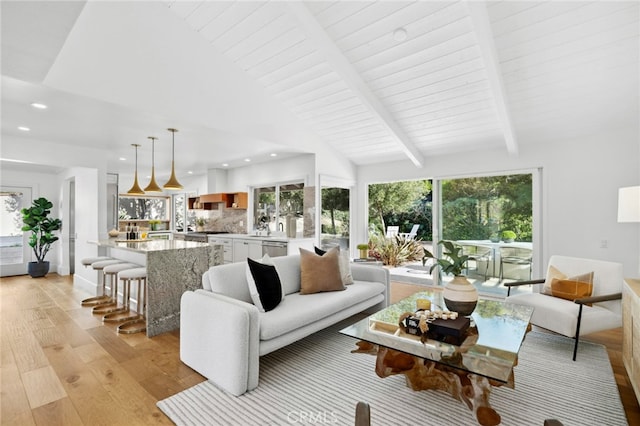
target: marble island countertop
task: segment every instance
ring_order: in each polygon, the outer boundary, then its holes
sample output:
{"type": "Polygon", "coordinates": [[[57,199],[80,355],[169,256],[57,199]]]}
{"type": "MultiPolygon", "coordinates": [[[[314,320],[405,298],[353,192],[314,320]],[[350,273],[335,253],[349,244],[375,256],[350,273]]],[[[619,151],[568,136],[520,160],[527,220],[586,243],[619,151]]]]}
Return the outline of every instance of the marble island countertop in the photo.
{"type": "Polygon", "coordinates": [[[212,266],[222,264],[224,254],[222,245],[212,245],[194,241],[153,239],[145,241],[120,241],[114,239],[88,241],[98,246],[98,255],[105,255],[121,261],[134,263],[146,267],[145,303],[146,309],[146,332],[149,337],[177,329],[180,324],[180,302],[182,294],[186,291],[202,288],[202,275],[212,266]]]}
{"type": "Polygon", "coordinates": [[[208,246],[208,244],[199,242],[179,240],[173,240],[151,239],[143,241],[131,241],[121,240],[113,238],[113,239],[94,241],[89,241],[90,243],[98,245],[100,247],[116,248],[130,251],[146,253],[147,252],[160,251],[175,250],[208,246]]]}
{"type": "Polygon", "coordinates": [[[264,241],[277,241],[282,242],[297,241],[302,240],[313,239],[313,237],[301,237],[291,238],[284,235],[273,234],[269,235],[243,234],[236,234],[230,233],[226,234],[220,233],[222,234],[209,234],[210,237],[238,239],[242,239],[264,241]]]}

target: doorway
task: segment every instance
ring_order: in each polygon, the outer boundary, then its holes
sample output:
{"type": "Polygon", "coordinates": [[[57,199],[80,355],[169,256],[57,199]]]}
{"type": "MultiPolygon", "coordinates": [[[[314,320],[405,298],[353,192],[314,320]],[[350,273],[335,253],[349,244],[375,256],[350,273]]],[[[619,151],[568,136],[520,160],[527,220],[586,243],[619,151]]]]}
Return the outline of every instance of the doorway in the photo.
{"type": "Polygon", "coordinates": [[[75,222],[75,200],[76,196],[75,187],[75,179],[71,179],[69,182],[69,194],[68,215],[69,221],[68,228],[68,238],[69,246],[68,244],[69,258],[69,272],[72,276],[75,272],[75,245],[76,241],[75,222]]]}
{"type": "Polygon", "coordinates": [[[21,230],[22,226],[22,217],[20,212],[22,208],[29,207],[32,201],[32,188],[22,187],[1,186],[0,191],[0,274],[1,277],[27,274],[28,264],[31,260],[31,248],[29,245],[29,235],[21,230]]]}

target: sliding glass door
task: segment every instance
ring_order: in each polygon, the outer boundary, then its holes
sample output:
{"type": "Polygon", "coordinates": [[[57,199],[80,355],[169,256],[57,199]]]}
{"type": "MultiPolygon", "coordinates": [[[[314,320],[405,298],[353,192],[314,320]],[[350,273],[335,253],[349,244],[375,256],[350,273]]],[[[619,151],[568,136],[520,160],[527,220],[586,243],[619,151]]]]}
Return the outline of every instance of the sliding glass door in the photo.
{"type": "Polygon", "coordinates": [[[441,220],[441,239],[452,241],[462,246],[463,252],[471,257],[467,267],[467,276],[487,293],[506,293],[503,283],[509,281],[531,279],[534,268],[533,257],[533,175],[529,173],[440,180],[441,220]]]}

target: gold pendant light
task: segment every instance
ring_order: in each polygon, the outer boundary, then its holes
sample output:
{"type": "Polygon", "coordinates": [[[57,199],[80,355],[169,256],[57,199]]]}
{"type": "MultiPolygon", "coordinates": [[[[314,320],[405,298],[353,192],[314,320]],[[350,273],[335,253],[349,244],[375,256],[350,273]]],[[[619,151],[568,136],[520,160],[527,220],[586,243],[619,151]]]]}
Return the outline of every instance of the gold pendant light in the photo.
{"type": "Polygon", "coordinates": [[[179,190],[184,188],[178,181],[175,175],[174,159],[175,155],[174,138],[175,134],[178,130],[173,128],[169,128],[168,131],[172,132],[172,160],[171,175],[168,181],[164,184],[163,188],[169,190],[179,190]]]}
{"type": "Polygon", "coordinates": [[[137,144],[130,144],[135,147],[135,168],[134,181],[133,185],[129,191],[128,190],[127,194],[134,195],[144,195],[145,193],[140,187],[138,183],[137,170],[137,155],[138,147],[141,145],[137,144]]]}
{"type": "Polygon", "coordinates": [[[148,185],[144,189],[145,192],[152,192],[161,193],[162,189],[157,183],[155,179],[155,143],[156,137],[149,136],[148,139],[151,139],[152,143],[152,168],[151,179],[148,185]]]}

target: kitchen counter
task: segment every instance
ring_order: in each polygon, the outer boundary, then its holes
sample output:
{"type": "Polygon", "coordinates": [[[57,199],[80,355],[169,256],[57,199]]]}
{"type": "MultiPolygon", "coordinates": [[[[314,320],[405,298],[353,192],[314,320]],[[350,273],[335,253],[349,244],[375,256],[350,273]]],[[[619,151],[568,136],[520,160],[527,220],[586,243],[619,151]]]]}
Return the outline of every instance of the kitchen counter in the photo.
{"type": "Polygon", "coordinates": [[[98,245],[100,255],[104,255],[145,266],[147,271],[146,315],[147,325],[147,333],[149,337],[177,329],[180,324],[180,299],[185,290],[195,290],[201,288],[202,275],[212,266],[223,263],[223,249],[221,245],[210,245],[206,243],[178,240],[154,240],[138,242],[119,242],[114,239],[89,242],[98,245]]]}
{"type": "Polygon", "coordinates": [[[114,239],[108,239],[110,240],[91,241],[89,242],[102,247],[116,248],[128,251],[145,253],[147,252],[184,249],[208,246],[207,243],[179,240],[171,240],[153,239],[142,241],[126,241],[114,239]]]}

